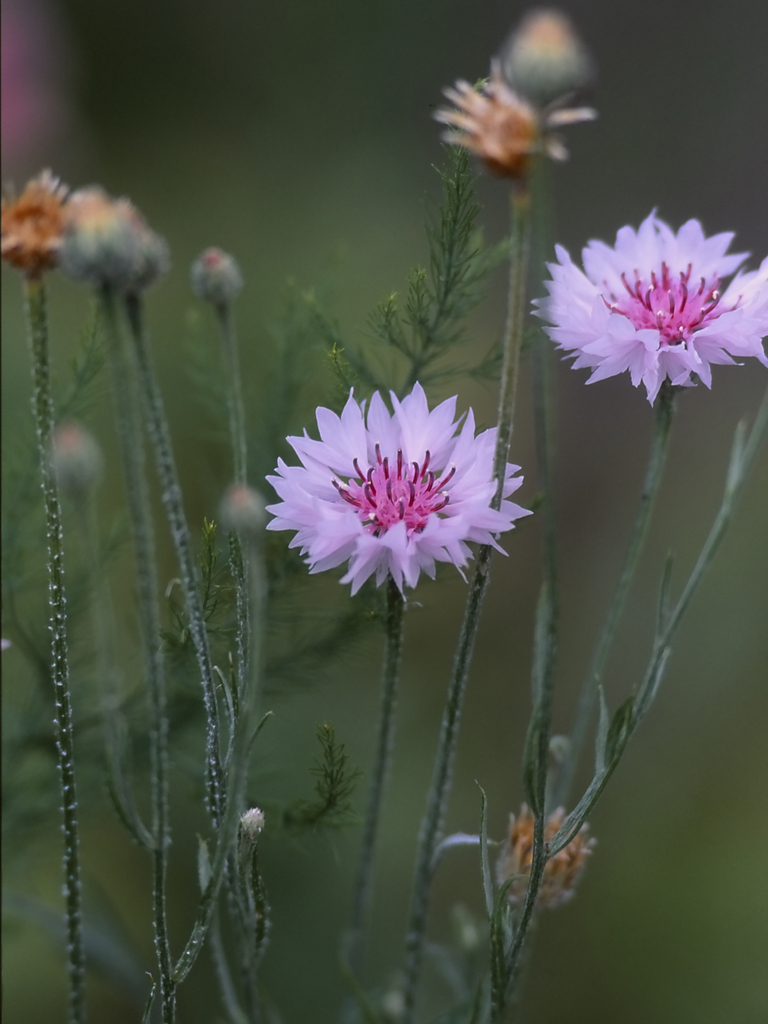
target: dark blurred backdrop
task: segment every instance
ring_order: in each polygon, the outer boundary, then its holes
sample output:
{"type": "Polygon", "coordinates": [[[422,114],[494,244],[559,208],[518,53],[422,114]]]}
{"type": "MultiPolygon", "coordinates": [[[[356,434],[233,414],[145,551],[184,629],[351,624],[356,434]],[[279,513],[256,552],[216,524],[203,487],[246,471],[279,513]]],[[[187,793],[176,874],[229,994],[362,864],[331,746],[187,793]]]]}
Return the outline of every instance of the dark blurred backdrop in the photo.
{"type": "MultiPolygon", "coordinates": [[[[226,479],[222,446],[205,432],[178,374],[189,299],[186,268],[202,247],[215,243],[237,254],[248,283],[237,310],[245,373],[256,379],[287,278],[307,287],[335,269],[335,311],[348,334],[359,339],[368,311],[424,258],[423,199],[437,193],[438,128],[431,118],[445,84],[486,75],[489,59],[525,6],[497,2],[309,0],[264,4],[235,0],[5,0],[3,7],[3,177],[19,185],[44,165],[75,187],[95,182],[132,198],[171,245],[174,269],[149,300],[152,328],[193,523],[213,514],[226,479]]],[[[598,843],[576,901],[540,921],[519,1015],[526,1022],[757,1024],[768,1019],[767,744],[768,689],[768,460],[763,452],[721,550],[680,634],[661,694],[591,820],[598,843]]],[[[601,120],[570,132],[571,162],[555,171],[556,237],[574,253],[592,236],[612,241],[619,226],[638,223],[654,207],[672,226],[697,216],[708,233],[735,229],[738,247],[760,260],[768,249],[767,6],[750,0],[722,2],[588,0],[565,3],[600,67],[594,98],[601,120]]],[[[562,552],[563,618],[555,728],[564,731],[616,575],[642,476],[652,418],[647,402],[626,376],[584,388],[585,375],[559,363],[557,500],[562,552]]],[[[499,837],[522,798],[519,764],[528,707],[529,648],[539,575],[537,526],[532,522],[508,540],[509,559],[497,559],[471,683],[449,820],[451,830],[477,831],[480,782],[490,798],[490,834],[499,837]]],[[[668,548],[677,554],[676,586],[691,566],[718,504],[732,434],[740,416],[753,416],[768,381],[766,370],[754,361],[742,368],[716,367],[712,392],[700,386],[681,398],[668,468],[645,557],[608,671],[607,691],[615,704],[636,685],[648,654],[656,583],[668,548]]],[[[383,978],[397,970],[418,826],[465,588],[458,577],[418,588],[409,616],[395,772],[383,829],[373,954],[383,978]]],[[[356,835],[265,849],[265,870],[276,917],[263,980],[289,1022],[332,1021],[340,992],[333,935],[346,919],[356,835]]],[[[358,764],[367,767],[377,698],[379,641],[375,636],[342,679],[275,701],[276,720],[261,756],[274,758],[274,792],[303,787],[314,724],[330,718],[358,764]]],[[[151,967],[147,865],[106,809],[86,810],[83,840],[86,880],[105,887],[151,967]]],[[[4,998],[8,1022],[63,1022],[64,969],[54,945],[31,925],[14,919],[4,947],[4,998]]],[[[8,446],[28,410],[28,374],[18,280],[3,270],[3,423],[8,446]]],[[[431,920],[435,936],[449,928],[450,906],[459,900],[479,915],[482,899],[475,854],[459,849],[440,870],[431,920]]],[[[5,868],[8,887],[58,899],[59,823],[5,868]]],[[[60,367],[74,352],[87,305],[82,291],[53,279],[54,350],[60,367]]],[[[222,1019],[209,964],[204,956],[180,995],[180,1023],[222,1019]]],[[[172,888],[180,944],[196,891],[193,840],[177,852],[172,888]]],[[[504,273],[499,272],[472,330],[480,354],[496,336],[504,309],[504,273]]],[[[479,183],[486,235],[496,241],[505,231],[506,189],[484,176],[479,183]]],[[[523,502],[535,494],[529,405],[524,389],[512,454],[528,477],[523,502]]],[[[137,1020],[137,1012],[95,980],[92,1019],[100,1023],[137,1020]]],[[[468,382],[459,397],[489,423],[495,398],[491,390],[468,382]]],[[[22,664],[18,650],[3,655],[7,678],[22,664]]],[[[91,424],[96,433],[109,422],[101,408],[91,424]]]]}

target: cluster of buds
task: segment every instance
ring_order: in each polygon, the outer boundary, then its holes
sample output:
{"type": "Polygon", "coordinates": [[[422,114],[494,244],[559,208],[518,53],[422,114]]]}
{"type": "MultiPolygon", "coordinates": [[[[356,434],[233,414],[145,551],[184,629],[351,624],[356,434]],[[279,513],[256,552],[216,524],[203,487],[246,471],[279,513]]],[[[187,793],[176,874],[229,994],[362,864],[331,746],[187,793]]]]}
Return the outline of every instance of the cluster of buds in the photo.
{"type": "Polygon", "coordinates": [[[96,185],[72,194],[67,204],[65,232],[61,248],[61,268],[71,277],[88,282],[98,287],[109,287],[124,293],[136,293],[148,288],[168,269],[169,261],[167,243],[149,227],[134,205],[126,198],[114,199],[96,185]]]}
{"type": "Polygon", "coordinates": [[[2,257],[31,280],[38,279],[44,272],[58,266],[71,277],[88,282],[98,287],[110,287],[122,293],[134,293],[142,291],[154,283],[169,266],[168,248],[164,240],[151,229],[134,205],[125,198],[113,199],[96,185],[72,193],[49,171],[45,171],[29,182],[19,198],[2,200],[2,257]]]}
{"type": "Polygon", "coordinates": [[[449,127],[443,141],[463,146],[478,155],[494,174],[521,180],[529,174],[533,156],[542,154],[556,160],[567,160],[568,152],[553,128],[594,119],[597,113],[589,107],[570,106],[573,90],[583,85],[592,70],[586,52],[564,16],[550,12],[534,12],[510,38],[500,59],[492,60],[489,80],[476,87],[461,79],[444,93],[455,107],[438,109],[434,117],[449,127]]]}
{"type": "MultiPolygon", "coordinates": [[[[507,891],[507,898],[513,906],[519,906],[524,901],[531,871],[534,839],[534,817],[527,805],[523,804],[519,816],[511,815],[507,840],[502,845],[501,852],[495,868],[499,886],[512,879],[507,891]]],[[[544,908],[553,908],[565,903],[572,897],[595,842],[589,835],[588,827],[585,823],[571,842],[548,861],[544,870],[537,904],[544,908]]],[[[564,808],[559,808],[547,818],[544,832],[545,842],[550,841],[562,825],[565,818],[564,808]]]]}

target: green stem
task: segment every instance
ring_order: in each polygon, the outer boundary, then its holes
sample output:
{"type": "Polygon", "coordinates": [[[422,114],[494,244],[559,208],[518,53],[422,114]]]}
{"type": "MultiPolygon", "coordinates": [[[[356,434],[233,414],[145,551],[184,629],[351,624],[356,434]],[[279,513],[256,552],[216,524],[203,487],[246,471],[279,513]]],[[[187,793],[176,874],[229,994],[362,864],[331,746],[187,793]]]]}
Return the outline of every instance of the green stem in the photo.
{"type": "MultiPolygon", "coordinates": [[[[230,303],[224,303],[214,308],[221,335],[228,382],[227,402],[228,406],[230,438],[233,458],[233,478],[236,486],[245,486],[247,481],[247,443],[238,346],[230,303]]],[[[236,643],[238,655],[238,675],[241,700],[248,684],[248,675],[250,632],[248,613],[249,597],[248,575],[239,539],[233,530],[229,538],[230,557],[229,562],[236,589],[237,621],[236,643]]]]}
{"type": "Polygon", "coordinates": [[[190,629],[198,660],[202,680],[208,729],[207,742],[208,785],[210,810],[215,824],[220,823],[225,797],[225,783],[221,764],[218,709],[204,613],[197,583],[191,537],[183,508],[181,491],[162,397],[153,368],[146,335],[141,301],[138,295],[128,295],[126,299],[126,309],[138,364],[139,376],[148,419],[148,428],[154,451],[158,476],[161,482],[162,498],[180,566],[182,584],[190,622],[190,629]]]}
{"type": "MultiPolygon", "coordinates": [[[[412,1024],[425,942],[427,915],[435,851],[437,847],[449,796],[461,714],[483,599],[488,585],[492,548],[484,544],[479,550],[471,583],[448,691],[426,810],[420,829],[414,886],[405,950],[402,1024],[412,1024]]],[[[515,408],[519,361],[524,321],[530,234],[530,197],[526,189],[513,191],[508,312],[504,334],[502,370],[494,467],[497,489],[491,506],[498,509],[501,504],[515,408]]]]}
{"type": "Polygon", "coordinates": [[[49,588],[51,610],[52,662],[51,673],[54,689],[56,713],[54,722],[63,811],[66,924],[69,989],[69,1020],[74,1024],[83,1024],[86,1016],[84,992],[85,961],[82,930],[79,834],[74,768],[74,740],[69,678],[67,635],[66,598],[64,583],[62,522],[58,491],[50,455],[54,416],[50,385],[46,292],[42,280],[26,279],[25,284],[26,313],[33,372],[33,405],[40,458],[41,476],[46,516],[49,588]]]}
{"type": "Polygon", "coordinates": [[[394,733],[396,704],[404,631],[404,599],[393,579],[389,577],[387,585],[386,645],[383,671],[380,709],[376,738],[376,747],[361,847],[359,857],[346,955],[350,969],[356,976],[360,973],[363,956],[363,934],[372,896],[374,858],[384,791],[389,773],[394,733]]]}
{"type": "Polygon", "coordinates": [[[247,478],[247,444],[238,347],[232,317],[231,307],[227,304],[216,307],[216,313],[221,333],[228,378],[228,404],[230,435],[233,453],[234,483],[245,486],[247,478]]]}
{"type": "MultiPolygon", "coordinates": [[[[559,587],[557,565],[556,523],[554,499],[554,471],[553,436],[554,430],[553,385],[551,371],[552,347],[543,330],[538,330],[532,352],[533,390],[533,419],[539,494],[541,501],[539,511],[543,537],[543,573],[546,592],[545,617],[539,637],[543,648],[536,653],[539,664],[538,690],[550,703],[559,637],[559,587]]],[[[535,239],[534,265],[539,271],[544,269],[545,254],[551,250],[550,235],[550,168],[548,160],[542,158],[537,161],[532,184],[534,209],[535,239]]],[[[546,733],[549,737],[549,710],[546,709],[546,733]]],[[[542,768],[546,777],[546,762],[542,768]]],[[[539,712],[540,724],[542,716],[540,707],[539,712]]]]}
{"type": "Polygon", "coordinates": [[[615,631],[623,610],[628,592],[635,573],[647,534],[652,510],[658,490],[666,457],[673,416],[675,389],[665,380],[655,406],[654,430],[649,461],[629,544],[617,586],[611,602],[583,684],[571,733],[569,747],[564,757],[553,795],[553,805],[563,805],[568,797],[579,755],[585,739],[597,691],[612,644],[615,631]]]}
{"type": "Polygon", "coordinates": [[[727,529],[738,496],[768,431],[768,391],[759,409],[747,442],[743,446],[743,423],[739,427],[731,458],[722,502],[700,554],[678,601],[655,642],[651,659],[636,699],[630,728],[635,729],[647,710],[659,684],[672,642],[682,619],[727,529]]]}
{"type": "Polygon", "coordinates": [[[138,604],[143,639],[144,657],[151,713],[150,741],[152,821],[153,908],[156,952],[158,959],[163,1020],[164,1024],[171,1024],[175,1019],[175,990],[168,932],[166,899],[167,853],[169,842],[168,777],[168,725],[164,666],[160,643],[160,620],[154,537],[145,469],[143,432],[133,374],[118,321],[114,294],[106,286],[100,294],[107,339],[107,353],[112,381],[116,426],[122,457],[136,568],[138,604]]]}
{"type": "MultiPolygon", "coordinates": [[[[587,727],[595,694],[647,533],[651,512],[658,489],[666,454],[672,420],[674,393],[671,387],[664,385],[656,407],[655,427],[648,468],[629,545],[615,595],[595,650],[580,701],[569,751],[566,755],[553,795],[553,803],[558,807],[566,797],[573,770],[587,727]]],[[[532,750],[534,791],[531,795],[535,805],[534,831],[531,870],[523,909],[506,962],[507,985],[494,1008],[493,1021],[501,1020],[510,988],[514,983],[534,912],[548,857],[545,835],[545,802],[552,688],[550,676],[546,675],[539,680],[540,694],[529,731],[529,737],[535,746],[532,750]]],[[[536,646],[544,645],[544,652],[538,651],[536,660],[548,661],[545,625],[536,646]]],[[[542,616],[551,621],[551,610],[542,616]]]]}
{"type": "Polygon", "coordinates": [[[136,842],[150,852],[154,850],[154,838],[142,821],[135,806],[129,784],[123,771],[124,725],[120,714],[119,671],[116,658],[114,613],[107,580],[99,549],[99,525],[91,489],[74,493],[75,511],[81,536],[82,556],[86,566],[90,604],[92,642],[95,649],[96,672],[101,685],[101,714],[104,733],[106,767],[109,791],[120,819],[136,842]]]}

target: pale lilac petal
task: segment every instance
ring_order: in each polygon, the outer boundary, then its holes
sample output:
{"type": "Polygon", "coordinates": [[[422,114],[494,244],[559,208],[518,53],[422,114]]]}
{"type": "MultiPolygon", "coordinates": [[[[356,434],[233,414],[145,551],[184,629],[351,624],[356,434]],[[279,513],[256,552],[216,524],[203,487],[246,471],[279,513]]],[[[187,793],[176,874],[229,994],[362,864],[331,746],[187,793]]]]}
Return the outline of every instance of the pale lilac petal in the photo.
{"type": "Polygon", "coordinates": [[[534,300],[535,313],[550,323],[545,329],[557,346],[574,359],[574,369],[590,368],[589,384],[626,371],[635,387],[643,382],[652,403],[665,379],[677,386],[692,386],[697,379],[711,386],[711,364],[732,364],[737,359],[752,355],[768,366],[763,340],[768,332],[768,258],[757,271],[739,272],[724,290],[722,281],[736,272],[749,254],[728,254],[734,235],[726,232],[707,238],[698,220],[689,220],[676,233],[652,212],[636,231],[630,227],[620,228],[613,248],[600,241],[590,241],[582,253],[584,271],[580,270],[562,247],[556,246],[557,263],[548,264],[551,280],[545,282],[549,296],[534,300]]]}
{"type": "Polygon", "coordinates": [[[516,466],[507,463],[500,510],[491,508],[497,489],[493,476],[496,429],[486,430],[475,436],[475,421],[471,409],[463,420],[456,420],[456,398],[449,399],[430,411],[424,390],[417,384],[401,402],[392,395],[393,415],[377,392],[366,408],[351,395],[340,417],[326,408],[316,410],[320,441],[306,435],[287,438],[302,463],[291,467],[280,458],[275,473],[267,478],[281,500],[266,509],[274,516],[267,529],[296,531],[288,546],[299,549],[314,573],[348,564],[341,582],[350,584],[353,595],[372,576],[378,585],[391,577],[400,589],[415,586],[421,573],[434,577],[437,562],[452,562],[461,572],[472,554],[469,541],[499,548],[497,537],[530,511],[506,499],[523,483],[516,466]]]}

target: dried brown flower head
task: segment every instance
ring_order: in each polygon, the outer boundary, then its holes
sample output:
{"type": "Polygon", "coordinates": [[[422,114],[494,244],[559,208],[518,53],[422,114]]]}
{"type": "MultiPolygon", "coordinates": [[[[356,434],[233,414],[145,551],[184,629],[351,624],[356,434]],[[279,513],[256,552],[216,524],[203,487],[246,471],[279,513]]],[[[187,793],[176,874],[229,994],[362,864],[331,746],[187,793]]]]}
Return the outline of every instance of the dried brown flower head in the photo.
{"type": "MultiPolygon", "coordinates": [[[[519,816],[511,815],[508,837],[502,847],[496,866],[497,881],[500,886],[509,879],[513,879],[507,891],[507,899],[514,905],[520,905],[525,897],[532,861],[534,826],[534,817],[527,805],[523,804],[519,816]]],[[[567,902],[573,895],[595,840],[589,837],[588,827],[585,823],[570,843],[547,862],[543,875],[538,902],[540,906],[552,908],[567,902]]],[[[545,841],[551,840],[561,826],[565,818],[564,808],[559,808],[550,815],[545,824],[545,841]]]]}
{"type": "Polygon", "coordinates": [[[434,114],[437,120],[450,126],[451,130],[442,135],[445,141],[466,147],[480,156],[491,171],[502,176],[521,178],[528,174],[532,155],[542,153],[556,160],[567,160],[568,153],[560,140],[549,130],[558,126],[592,119],[597,115],[589,108],[556,109],[552,107],[540,110],[509,87],[504,80],[498,61],[493,61],[490,79],[479,89],[460,79],[454,87],[444,90],[446,96],[455,104],[455,108],[441,108],[434,114]]]}
{"type": "Polygon", "coordinates": [[[68,190],[49,170],[45,170],[39,175],[30,181],[17,199],[2,199],[2,257],[31,279],[40,277],[43,272],[56,266],[61,245],[65,219],[65,202],[68,190]]]}

